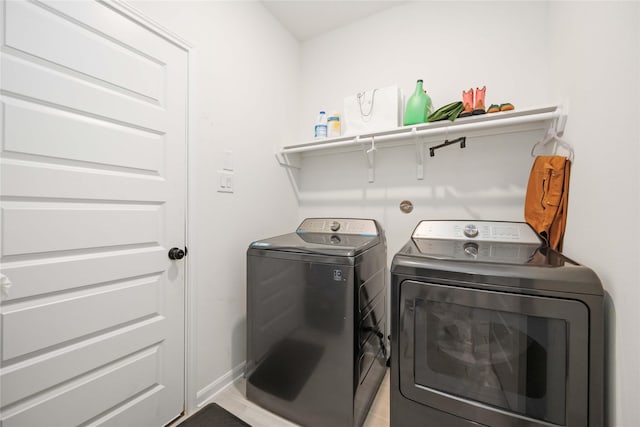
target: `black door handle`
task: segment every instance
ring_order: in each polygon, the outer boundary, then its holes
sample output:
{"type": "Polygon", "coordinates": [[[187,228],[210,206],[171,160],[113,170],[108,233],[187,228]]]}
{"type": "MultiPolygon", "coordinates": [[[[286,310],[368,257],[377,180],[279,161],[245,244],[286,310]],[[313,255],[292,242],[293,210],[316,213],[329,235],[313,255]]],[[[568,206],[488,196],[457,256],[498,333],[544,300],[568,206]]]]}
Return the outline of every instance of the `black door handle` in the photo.
{"type": "Polygon", "coordinates": [[[169,258],[173,260],[177,260],[181,259],[186,255],[185,251],[179,248],[175,247],[174,247],[169,250],[168,254],[169,258]]]}

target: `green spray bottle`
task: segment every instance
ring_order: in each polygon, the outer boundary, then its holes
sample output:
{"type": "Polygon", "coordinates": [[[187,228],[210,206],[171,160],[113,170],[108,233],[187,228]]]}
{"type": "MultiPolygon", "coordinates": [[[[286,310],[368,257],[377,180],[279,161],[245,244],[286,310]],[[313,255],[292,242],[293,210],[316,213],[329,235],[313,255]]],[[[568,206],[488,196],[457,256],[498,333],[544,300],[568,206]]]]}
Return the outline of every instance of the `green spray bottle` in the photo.
{"type": "Polygon", "coordinates": [[[416,88],[414,92],[408,100],[404,117],[404,126],[422,123],[425,123],[432,109],[432,103],[430,98],[423,89],[423,80],[419,79],[416,84],[416,88]]]}

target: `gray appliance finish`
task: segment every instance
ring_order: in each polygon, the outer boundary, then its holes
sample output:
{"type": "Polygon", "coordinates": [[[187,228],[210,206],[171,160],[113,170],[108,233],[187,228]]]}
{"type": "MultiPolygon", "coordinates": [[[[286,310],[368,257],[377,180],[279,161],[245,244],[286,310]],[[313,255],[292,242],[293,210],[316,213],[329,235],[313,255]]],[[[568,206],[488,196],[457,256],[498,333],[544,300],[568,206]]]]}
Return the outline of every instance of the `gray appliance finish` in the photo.
{"type": "Polygon", "coordinates": [[[386,240],[381,228],[375,220],[331,218],[310,218],[303,221],[296,232],[254,242],[247,250],[247,334],[246,397],[251,401],[298,424],[311,427],[343,426],[349,427],[362,425],[385,373],[388,354],[386,319],[386,240]]]}
{"type": "Polygon", "coordinates": [[[599,427],[603,425],[604,349],[603,289],[596,273],[546,246],[526,223],[477,221],[422,221],[416,228],[410,240],[394,257],[391,268],[391,426],[396,427],[414,426],[457,427],[485,426],[498,427],[540,427],[544,426],[599,427]]]}

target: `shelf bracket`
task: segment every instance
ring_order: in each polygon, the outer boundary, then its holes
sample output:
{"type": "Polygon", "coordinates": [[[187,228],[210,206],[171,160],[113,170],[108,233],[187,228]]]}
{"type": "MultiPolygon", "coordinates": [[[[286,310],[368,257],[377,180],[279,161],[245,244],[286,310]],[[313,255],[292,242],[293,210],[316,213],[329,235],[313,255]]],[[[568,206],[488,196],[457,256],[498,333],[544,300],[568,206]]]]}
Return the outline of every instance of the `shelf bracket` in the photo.
{"type": "Polygon", "coordinates": [[[301,167],[298,162],[293,161],[293,159],[287,154],[280,151],[276,151],[275,155],[277,160],[280,165],[286,168],[299,170],[302,168],[301,167]]]}
{"type": "MultiPolygon", "coordinates": [[[[375,146],[375,138],[372,134],[371,139],[371,148],[365,151],[366,161],[367,159],[368,173],[368,182],[372,184],[375,180],[375,153],[377,150],[375,146]]],[[[360,140],[358,135],[358,137],[356,137],[356,141],[360,140]]],[[[364,149],[364,143],[363,145],[363,151],[364,149]]]]}
{"type": "Polygon", "coordinates": [[[562,137],[564,132],[567,120],[568,112],[568,108],[566,103],[558,106],[558,116],[556,119],[554,124],[555,128],[555,134],[560,137],[562,137]]]}
{"type": "Polygon", "coordinates": [[[424,180],[424,143],[420,143],[417,135],[417,131],[416,127],[412,127],[411,132],[415,144],[416,150],[416,174],[418,180],[424,180]]]}

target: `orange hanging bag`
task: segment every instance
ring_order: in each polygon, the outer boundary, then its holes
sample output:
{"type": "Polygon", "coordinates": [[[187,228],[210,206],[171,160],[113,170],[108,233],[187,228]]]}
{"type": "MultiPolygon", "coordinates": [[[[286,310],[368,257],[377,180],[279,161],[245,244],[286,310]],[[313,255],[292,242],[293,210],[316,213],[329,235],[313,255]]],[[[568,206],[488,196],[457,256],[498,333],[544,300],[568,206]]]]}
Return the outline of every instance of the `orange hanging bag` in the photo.
{"type": "Polygon", "coordinates": [[[545,241],[551,249],[561,250],[566,225],[567,215],[570,171],[571,161],[563,156],[537,156],[534,161],[529,178],[525,200],[525,220],[545,241]]]}

